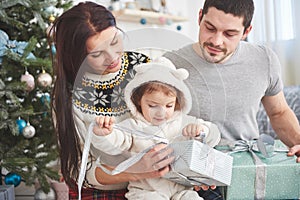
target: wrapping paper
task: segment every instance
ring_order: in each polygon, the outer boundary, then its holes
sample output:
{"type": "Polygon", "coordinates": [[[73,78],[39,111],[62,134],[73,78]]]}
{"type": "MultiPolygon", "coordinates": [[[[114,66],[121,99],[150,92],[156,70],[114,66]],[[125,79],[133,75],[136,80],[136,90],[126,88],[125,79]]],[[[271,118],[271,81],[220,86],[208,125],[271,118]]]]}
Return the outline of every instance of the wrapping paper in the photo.
{"type": "Polygon", "coordinates": [[[174,149],[175,161],[171,165],[171,171],[164,177],[172,181],[185,185],[189,186],[205,184],[210,185],[214,185],[221,186],[230,185],[231,181],[232,171],[233,158],[231,156],[212,148],[207,145],[195,140],[186,140],[188,141],[177,142],[169,144],[170,147],[174,149]]]}

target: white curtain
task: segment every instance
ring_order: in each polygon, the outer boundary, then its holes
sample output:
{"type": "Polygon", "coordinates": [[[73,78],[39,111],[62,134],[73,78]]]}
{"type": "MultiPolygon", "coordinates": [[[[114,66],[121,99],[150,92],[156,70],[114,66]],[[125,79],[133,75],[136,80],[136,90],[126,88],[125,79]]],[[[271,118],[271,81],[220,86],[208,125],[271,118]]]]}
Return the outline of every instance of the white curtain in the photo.
{"type": "Polygon", "coordinates": [[[250,42],[254,42],[268,45],[276,52],[279,58],[282,65],[282,70],[283,78],[285,85],[300,85],[300,12],[295,8],[300,8],[300,0],[254,0],[255,5],[255,9],[253,21],[253,27],[252,31],[249,35],[248,39],[250,42]]]}

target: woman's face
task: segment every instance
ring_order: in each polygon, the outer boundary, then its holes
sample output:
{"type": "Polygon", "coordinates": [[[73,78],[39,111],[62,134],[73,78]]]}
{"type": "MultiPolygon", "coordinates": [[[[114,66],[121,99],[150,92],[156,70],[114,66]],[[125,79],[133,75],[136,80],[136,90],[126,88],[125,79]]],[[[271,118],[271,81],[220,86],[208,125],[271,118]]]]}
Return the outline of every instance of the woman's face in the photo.
{"type": "Polygon", "coordinates": [[[96,34],[97,35],[92,36],[86,41],[86,45],[88,54],[86,59],[89,67],[89,71],[92,73],[101,74],[101,75],[106,74],[117,72],[121,67],[121,60],[123,49],[123,43],[122,32],[115,27],[110,27],[96,34]]]}

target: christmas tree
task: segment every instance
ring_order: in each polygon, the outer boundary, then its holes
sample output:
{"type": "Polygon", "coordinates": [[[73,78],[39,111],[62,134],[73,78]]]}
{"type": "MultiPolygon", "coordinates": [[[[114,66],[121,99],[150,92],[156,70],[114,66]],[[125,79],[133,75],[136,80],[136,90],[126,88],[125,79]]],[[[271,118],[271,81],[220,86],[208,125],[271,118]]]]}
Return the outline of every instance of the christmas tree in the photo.
{"type": "Polygon", "coordinates": [[[57,180],[59,177],[59,170],[52,167],[50,163],[58,160],[58,154],[52,120],[50,105],[50,96],[54,78],[52,75],[52,55],[55,54],[55,48],[49,41],[47,37],[47,31],[51,25],[56,16],[60,14],[66,9],[71,6],[71,2],[58,0],[1,0],[0,5],[0,138],[0,169],[1,175],[0,184],[13,184],[17,187],[23,180],[27,186],[34,185],[37,180],[44,191],[48,192],[50,189],[49,179],[57,180]]]}

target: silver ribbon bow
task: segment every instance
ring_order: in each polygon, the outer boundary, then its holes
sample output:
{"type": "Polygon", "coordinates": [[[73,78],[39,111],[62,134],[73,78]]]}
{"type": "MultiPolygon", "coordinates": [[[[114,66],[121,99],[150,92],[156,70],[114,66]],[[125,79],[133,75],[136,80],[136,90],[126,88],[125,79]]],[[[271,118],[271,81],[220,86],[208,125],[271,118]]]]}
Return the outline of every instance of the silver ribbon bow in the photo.
{"type": "Polygon", "coordinates": [[[259,200],[264,199],[265,195],[266,183],[266,164],[262,162],[262,160],[256,155],[255,151],[260,152],[263,156],[263,157],[267,158],[272,156],[274,151],[274,140],[271,136],[264,134],[263,134],[256,140],[247,141],[243,140],[239,140],[228,145],[231,150],[230,154],[243,151],[247,151],[251,153],[252,158],[253,158],[256,169],[255,186],[255,200],[259,200]]]}

